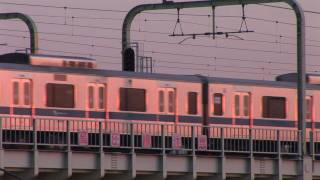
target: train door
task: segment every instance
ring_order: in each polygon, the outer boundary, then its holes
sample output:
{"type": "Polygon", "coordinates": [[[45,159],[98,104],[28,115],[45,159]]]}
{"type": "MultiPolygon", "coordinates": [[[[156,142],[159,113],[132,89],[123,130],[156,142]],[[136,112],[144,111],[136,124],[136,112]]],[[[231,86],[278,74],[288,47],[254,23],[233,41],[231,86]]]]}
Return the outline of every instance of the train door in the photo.
{"type": "Polygon", "coordinates": [[[163,117],[160,117],[160,121],[171,122],[177,122],[176,113],[176,92],[174,88],[160,88],[158,92],[159,109],[158,110],[160,114],[160,116],[162,115],[163,117]]]}
{"type": "Polygon", "coordinates": [[[105,119],[106,117],[106,88],[105,84],[95,83],[89,83],[87,89],[87,102],[86,100],[87,107],[87,111],[86,115],[88,118],[99,119],[105,119]]]}
{"type": "Polygon", "coordinates": [[[251,102],[250,93],[246,92],[236,92],[234,96],[234,115],[235,119],[234,124],[239,125],[246,125],[250,127],[252,127],[253,123],[251,117],[251,102]]]}
{"type": "Polygon", "coordinates": [[[12,81],[12,96],[11,115],[18,115],[27,116],[31,117],[33,113],[32,112],[32,84],[31,80],[27,79],[16,79],[12,81]]]}

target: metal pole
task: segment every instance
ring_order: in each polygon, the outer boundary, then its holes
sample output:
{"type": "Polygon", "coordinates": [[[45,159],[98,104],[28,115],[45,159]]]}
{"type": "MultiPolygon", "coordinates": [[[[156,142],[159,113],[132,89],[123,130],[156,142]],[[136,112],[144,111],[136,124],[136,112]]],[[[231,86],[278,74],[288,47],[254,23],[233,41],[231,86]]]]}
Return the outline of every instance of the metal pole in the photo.
{"type": "Polygon", "coordinates": [[[32,54],[37,54],[38,50],[38,33],[36,25],[34,21],[27,15],[20,13],[0,13],[0,20],[17,19],[19,19],[23,21],[27,26],[29,30],[30,34],[30,49],[32,54]]]}
{"type": "Polygon", "coordinates": [[[212,38],[215,39],[216,28],[215,25],[215,6],[212,6],[212,38]]]}
{"type": "Polygon", "coordinates": [[[305,83],[306,79],[305,70],[305,20],[304,13],[299,3],[295,0],[214,0],[216,1],[208,0],[203,0],[201,1],[176,2],[153,4],[147,4],[139,5],[130,10],[126,16],[123,23],[122,32],[122,54],[128,46],[130,42],[130,33],[131,25],[136,15],[144,11],[155,10],[179,9],[188,8],[211,7],[226,6],[244,4],[276,3],[281,2],[286,3],[291,6],[295,13],[297,21],[297,65],[298,79],[297,83],[298,105],[298,130],[300,130],[303,141],[299,143],[302,151],[302,155],[306,155],[306,149],[305,136],[306,132],[305,111],[305,83]]]}

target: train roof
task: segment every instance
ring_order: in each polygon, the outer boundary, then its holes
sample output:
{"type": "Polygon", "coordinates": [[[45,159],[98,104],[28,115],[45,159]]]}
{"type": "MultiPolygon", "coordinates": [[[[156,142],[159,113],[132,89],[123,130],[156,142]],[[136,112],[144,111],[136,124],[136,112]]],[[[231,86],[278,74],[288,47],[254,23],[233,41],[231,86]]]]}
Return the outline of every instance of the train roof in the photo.
{"type": "Polygon", "coordinates": [[[97,61],[94,59],[86,57],[70,56],[55,55],[39,54],[32,54],[33,57],[43,57],[52,58],[56,58],[71,59],[79,60],[92,61],[97,61]]]}
{"type": "MultiPolygon", "coordinates": [[[[169,74],[149,73],[131,72],[110,70],[94,69],[83,69],[73,68],[59,67],[43,66],[39,66],[23,64],[1,63],[0,65],[0,69],[3,70],[26,71],[29,72],[57,73],[76,74],[82,74],[94,76],[113,77],[133,78],[146,79],[152,79],[166,81],[179,81],[188,82],[201,83],[202,80],[199,75],[179,75],[169,74]]],[[[296,83],[294,82],[277,81],[257,80],[240,79],[230,78],[208,77],[208,82],[211,83],[229,84],[261,86],[291,88],[296,88],[296,83]]],[[[308,84],[307,87],[309,89],[320,89],[320,85],[308,84]]]]}

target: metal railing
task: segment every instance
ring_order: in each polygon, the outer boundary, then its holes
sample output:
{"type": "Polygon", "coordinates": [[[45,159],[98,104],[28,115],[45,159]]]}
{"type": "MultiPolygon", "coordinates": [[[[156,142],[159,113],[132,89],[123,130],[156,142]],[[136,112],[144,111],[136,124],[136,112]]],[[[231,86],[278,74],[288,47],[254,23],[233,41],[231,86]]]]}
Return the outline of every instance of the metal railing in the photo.
{"type": "MultiPolygon", "coordinates": [[[[166,152],[187,153],[213,153],[217,152],[230,153],[246,153],[299,155],[298,144],[300,135],[299,131],[295,130],[259,129],[255,129],[232,127],[223,127],[188,125],[162,124],[154,123],[145,123],[121,121],[71,120],[45,119],[36,119],[17,117],[2,117],[0,127],[0,146],[5,147],[23,147],[28,146],[37,148],[40,147],[53,148],[57,147],[62,148],[84,148],[87,150],[91,148],[101,147],[105,149],[116,150],[123,149],[150,150],[166,152]]],[[[309,151],[313,156],[320,156],[320,132],[310,132],[307,142],[310,146],[309,151]]]]}

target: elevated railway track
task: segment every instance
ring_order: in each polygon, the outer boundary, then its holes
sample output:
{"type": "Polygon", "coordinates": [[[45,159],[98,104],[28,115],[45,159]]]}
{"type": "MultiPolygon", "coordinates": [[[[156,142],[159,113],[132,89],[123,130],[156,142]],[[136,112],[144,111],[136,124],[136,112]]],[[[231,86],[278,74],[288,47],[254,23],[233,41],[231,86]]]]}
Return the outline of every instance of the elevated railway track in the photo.
{"type": "MultiPolygon", "coordinates": [[[[37,177],[41,179],[64,179],[68,178],[83,179],[98,179],[102,178],[123,179],[168,179],[173,178],[208,179],[228,179],[232,178],[241,179],[298,179],[300,170],[299,163],[300,152],[298,146],[301,133],[296,130],[254,129],[235,127],[225,127],[164,124],[130,122],[122,121],[100,121],[94,120],[90,121],[46,119],[37,119],[17,117],[2,117],[0,129],[1,140],[0,159],[0,167],[25,179],[32,179],[37,177]]],[[[308,147],[308,155],[306,171],[311,173],[314,179],[320,178],[320,160],[320,131],[310,131],[306,140],[308,147]]],[[[10,179],[3,172],[1,178],[10,179]]]]}

